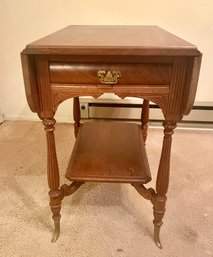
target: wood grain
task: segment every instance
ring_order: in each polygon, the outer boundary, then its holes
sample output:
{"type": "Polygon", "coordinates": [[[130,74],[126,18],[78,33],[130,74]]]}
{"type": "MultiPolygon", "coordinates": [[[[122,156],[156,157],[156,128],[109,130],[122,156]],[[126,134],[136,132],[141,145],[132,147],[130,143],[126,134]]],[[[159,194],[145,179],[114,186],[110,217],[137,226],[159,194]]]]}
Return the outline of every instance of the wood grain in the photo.
{"type": "Polygon", "coordinates": [[[25,89],[26,96],[28,104],[32,112],[39,112],[40,109],[38,95],[38,88],[36,78],[36,73],[34,56],[30,55],[25,55],[21,53],[21,57],[23,74],[25,89]]]}
{"type": "Polygon", "coordinates": [[[72,97],[85,96],[92,96],[96,98],[100,96],[105,93],[113,93],[117,95],[122,98],[128,97],[140,97],[154,102],[160,106],[164,111],[166,100],[167,95],[168,97],[169,91],[169,85],[152,85],[151,87],[148,85],[139,86],[135,85],[127,86],[110,86],[80,85],[78,86],[69,84],[69,86],[65,84],[52,84],[51,86],[53,102],[54,107],[54,111],[56,111],[59,104],[65,100],[72,97]]]}
{"type": "Polygon", "coordinates": [[[143,101],[141,116],[141,126],[143,137],[144,142],[146,142],[147,136],[148,127],[149,117],[149,101],[145,99],[143,101]]]}
{"type": "Polygon", "coordinates": [[[73,100],[73,111],[74,127],[74,133],[76,138],[81,124],[80,123],[80,117],[81,119],[80,115],[81,117],[80,112],[80,106],[79,97],[74,97],[73,100]]]}
{"type": "Polygon", "coordinates": [[[48,58],[45,56],[37,56],[35,62],[36,66],[36,70],[38,87],[38,94],[40,107],[40,111],[39,116],[42,118],[50,118],[54,117],[53,104],[51,92],[50,82],[49,79],[49,75],[48,58]]]}
{"type": "Polygon", "coordinates": [[[170,91],[167,102],[166,109],[166,118],[167,120],[171,120],[175,117],[179,115],[180,115],[180,120],[182,117],[181,113],[181,109],[182,103],[184,90],[186,85],[186,79],[188,64],[188,58],[182,57],[176,57],[174,61],[173,68],[172,80],[170,86],[170,91]]]}
{"type": "Polygon", "coordinates": [[[146,183],[150,181],[151,179],[148,162],[145,150],[140,127],[136,124],[123,123],[93,122],[87,122],[82,125],[73,150],[66,174],[67,178],[72,181],[85,181],[120,182],[135,182],[146,183]]]}
{"type": "Polygon", "coordinates": [[[43,124],[45,127],[47,142],[47,172],[48,182],[50,190],[49,192],[50,200],[50,207],[53,215],[52,216],[54,222],[55,228],[55,229],[52,241],[56,241],[59,235],[60,229],[60,222],[61,214],[60,216],[61,205],[61,201],[63,197],[61,190],[59,189],[60,183],[59,171],[57,157],[55,143],[54,131],[55,119],[51,118],[52,119],[45,119],[43,120],[43,124]]]}
{"type": "Polygon", "coordinates": [[[76,63],[50,63],[50,79],[52,83],[56,83],[75,84],[78,86],[80,84],[101,84],[98,76],[97,75],[98,71],[118,71],[121,73],[121,77],[119,78],[118,85],[142,85],[146,84],[153,85],[165,85],[169,84],[171,80],[172,70],[172,64],[135,64],[111,64],[113,63],[105,64],[98,64],[76,63]],[[152,74],[152,76],[149,75],[152,74]]]}
{"type": "Polygon", "coordinates": [[[162,247],[159,235],[166,204],[169,182],[172,135],[177,121],[190,112],[195,98],[201,61],[201,54],[195,46],[156,26],[70,26],[28,45],[21,54],[25,88],[28,103],[32,111],[37,113],[44,123],[47,139],[48,166],[47,171],[50,190],[50,204],[55,225],[55,230],[53,241],[57,240],[60,230],[60,216],[61,202],[64,197],[73,193],[86,181],[113,182],[124,182],[131,183],[143,198],[150,200],[154,209],[154,239],[158,247],[162,247]],[[80,121],[79,96],[89,96],[98,97],[105,93],[114,93],[123,99],[128,96],[144,98],[143,110],[141,118],[142,125],[119,123],[84,123],[80,129],[80,121]],[[60,185],[54,133],[54,115],[60,103],[74,96],[74,107],[75,135],[78,135],[67,170],[66,177],[72,181],[71,185],[60,185]],[[149,106],[149,101],[155,102],[162,109],[165,119],[163,144],[156,182],[156,191],[151,188],[147,189],[143,184],[150,181],[151,177],[143,139],[146,140],[149,106]],[[117,70],[123,74],[115,86],[101,84],[97,75],[98,70],[117,70]]]}
{"type": "Polygon", "coordinates": [[[196,47],[188,42],[164,30],[157,26],[75,26],[69,26],[30,44],[25,49],[24,53],[31,54],[75,54],[73,55],[79,54],[83,55],[87,54],[98,55],[107,55],[109,54],[126,55],[180,55],[178,56],[187,55],[200,55],[196,47]]]}
{"type": "Polygon", "coordinates": [[[162,149],[160,161],[157,175],[156,186],[156,194],[154,199],[153,206],[154,220],[153,220],[155,232],[154,234],[154,238],[157,245],[161,248],[163,248],[162,247],[159,236],[160,231],[160,227],[161,227],[163,223],[162,221],[165,211],[166,200],[167,200],[166,194],[168,190],[169,183],[170,169],[170,161],[171,151],[172,137],[174,130],[176,126],[176,121],[166,121],[163,123],[164,129],[164,136],[162,149]]]}

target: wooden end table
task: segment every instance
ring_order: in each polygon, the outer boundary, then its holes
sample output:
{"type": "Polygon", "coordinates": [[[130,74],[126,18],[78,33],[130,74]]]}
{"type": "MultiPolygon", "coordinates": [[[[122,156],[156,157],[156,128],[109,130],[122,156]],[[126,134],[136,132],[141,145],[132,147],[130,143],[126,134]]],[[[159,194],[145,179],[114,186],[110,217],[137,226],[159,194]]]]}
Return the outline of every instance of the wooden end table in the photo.
{"type": "Polygon", "coordinates": [[[142,197],[152,202],[154,211],[154,239],[158,247],[162,248],[159,236],[160,229],[165,211],[166,197],[169,181],[170,159],[172,136],[177,122],[190,112],[195,98],[201,60],[201,54],[195,46],[156,26],[69,26],[61,30],[45,37],[26,46],[21,55],[25,87],[28,103],[32,111],[37,113],[44,124],[47,138],[47,168],[50,202],[55,228],[52,241],[57,241],[60,231],[60,217],[61,203],[64,197],[73,194],[83,183],[92,181],[99,182],[105,182],[128,183],[132,184],[142,197]],[[91,122],[81,125],[80,118],[79,96],[86,96],[98,97],[104,93],[113,93],[122,98],[129,96],[143,98],[144,100],[141,119],[142,125],[124,123],[104,122],[91,122]],[[54,116],[59,104],[68,98],[74,98],[74,124],[76,140],[65,177],[73,183],[60,185],[54,133],[55,120],[54,116]],[[147,188],[143,185],[152,180],[144,144],[147,134],[147,126],[149,114],[149,101],[156,103],[161,109],[165,119],[163,123],[164,129],[164,137],[156,184],[156,189],[147,188]]]}

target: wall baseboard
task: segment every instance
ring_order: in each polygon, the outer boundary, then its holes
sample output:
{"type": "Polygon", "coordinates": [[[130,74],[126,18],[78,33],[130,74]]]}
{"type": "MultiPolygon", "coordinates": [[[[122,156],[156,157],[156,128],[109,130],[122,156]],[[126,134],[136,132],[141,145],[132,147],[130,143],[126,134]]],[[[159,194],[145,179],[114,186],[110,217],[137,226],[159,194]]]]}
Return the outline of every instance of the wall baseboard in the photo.
{"type": "MultiPolygon", "coordinates": [[[[80,100],[81,110],[81,117],[85,119],[108,119],[135,120],[139,121],[141,113],[142,102],[133,102],[135,101],[127,102],[113,101],[109,102],[108,100],[104,101],[103,99],[99,102],[96,100],[84,98],[80,100]]],[[[196,102],[194,105],[192,110],[188,116],[184,116],[183,121],[186,122],[209,123],[213,123],[213,103],[207,103],[196,102]]],[[[164,118],[160,109],[156,104],[150,103],[150,120],[155,121],[162,121],[164,118]]]]}

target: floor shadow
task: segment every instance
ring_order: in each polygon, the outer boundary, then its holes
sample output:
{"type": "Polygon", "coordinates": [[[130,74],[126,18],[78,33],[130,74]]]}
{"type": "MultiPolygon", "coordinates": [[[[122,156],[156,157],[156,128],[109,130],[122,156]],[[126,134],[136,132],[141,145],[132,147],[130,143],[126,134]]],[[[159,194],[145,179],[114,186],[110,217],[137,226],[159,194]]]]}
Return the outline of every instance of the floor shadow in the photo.
{"type": "MultiPolygon", "coordinates": [[[[35,198],[30,196],[25,189],[23,185],[20,185],[17,181],[15,177],[10,177],[9,182],[6,186],[6,190],[13,191],[17,197],[18,201],[22,201],[23,205],[28,209],[28,212],[26,212],[27,218],[26,216],[22,217],[21,215],[17,215],[17,213],[19,213],[18,209],[17,211],[18,212],[14,213],[14,218],[15,217],[26,222],[31,225],[32,225],[32,220],[35,220],[38,229],[39,228],[41,227],[47,229],[45,230],[49,230],[52,228],[51,227],[46,217],[50,216],[51,213],[48,205],[44,207],[41,207],[35,199],[36,197],[36,191],[35,194],[35,198]]],[[[10,213],[10,215],[13,215],[13,213],[10,213]]]]}

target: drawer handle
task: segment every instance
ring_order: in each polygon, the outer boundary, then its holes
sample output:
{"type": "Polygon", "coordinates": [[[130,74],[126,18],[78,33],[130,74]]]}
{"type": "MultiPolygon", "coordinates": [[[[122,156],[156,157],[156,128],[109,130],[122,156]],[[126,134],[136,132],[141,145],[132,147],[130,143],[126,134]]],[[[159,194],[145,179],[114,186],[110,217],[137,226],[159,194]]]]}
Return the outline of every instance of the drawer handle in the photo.
{"type": "Polygon", "coordinates": [[[98,70],[97,76],[98,76],[101,83],[104,84],[110,85],[114,85],[118,83],[119,79],[121,76],[121,72],[117,71],[112,71],[112,73],[109,69],[109,71],[101,70],[99,72],[98,70]]]}

